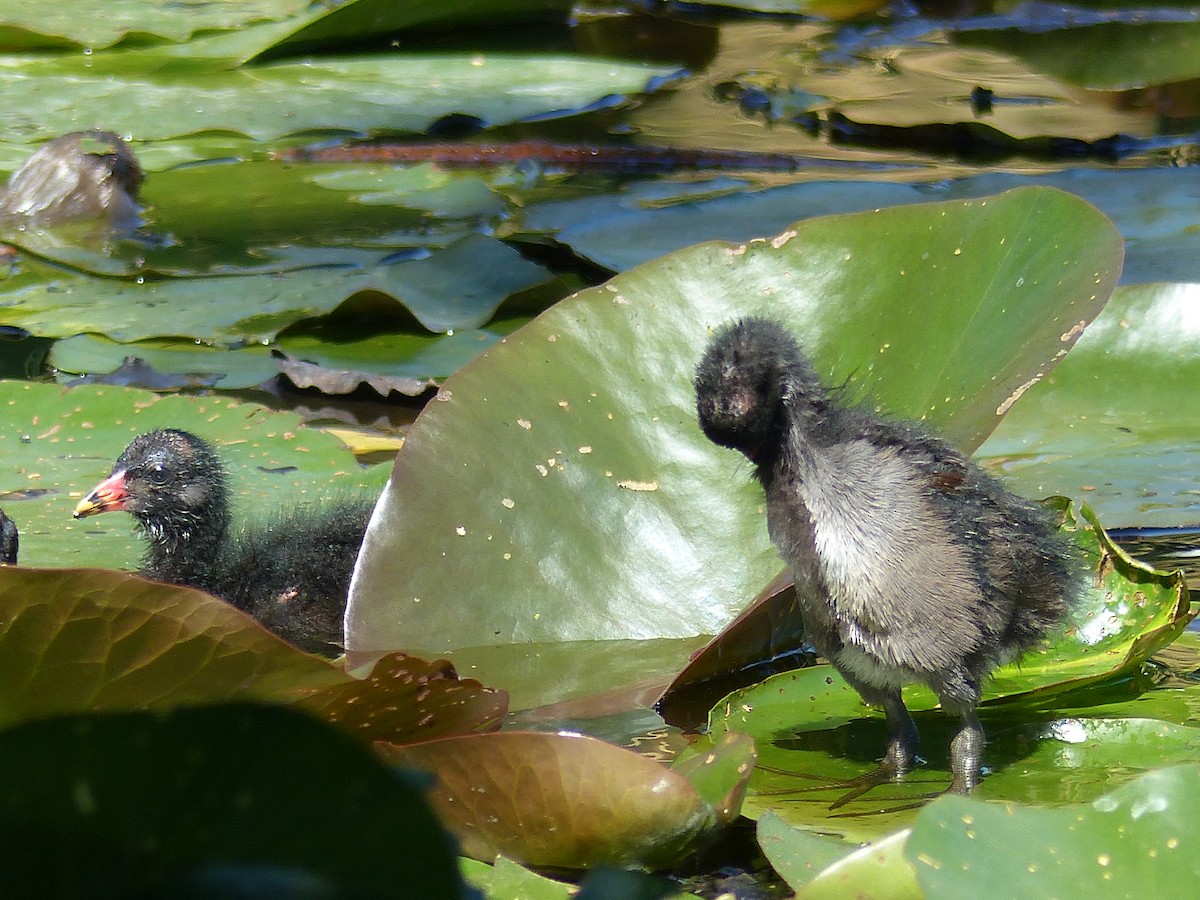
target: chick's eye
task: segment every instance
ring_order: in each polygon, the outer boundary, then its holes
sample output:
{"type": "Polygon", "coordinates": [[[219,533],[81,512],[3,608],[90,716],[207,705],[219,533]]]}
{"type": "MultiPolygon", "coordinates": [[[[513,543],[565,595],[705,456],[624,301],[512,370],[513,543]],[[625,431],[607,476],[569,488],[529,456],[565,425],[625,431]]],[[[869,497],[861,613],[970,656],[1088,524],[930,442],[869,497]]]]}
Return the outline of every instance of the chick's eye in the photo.
{"type": "Polygon", "coordinates": [[[155,464],[150,467],[147,474],[149,479],[152,483],[160,485],[165,484],[168,480],[168,475],[163,465],[159,464],[155,464]]]}

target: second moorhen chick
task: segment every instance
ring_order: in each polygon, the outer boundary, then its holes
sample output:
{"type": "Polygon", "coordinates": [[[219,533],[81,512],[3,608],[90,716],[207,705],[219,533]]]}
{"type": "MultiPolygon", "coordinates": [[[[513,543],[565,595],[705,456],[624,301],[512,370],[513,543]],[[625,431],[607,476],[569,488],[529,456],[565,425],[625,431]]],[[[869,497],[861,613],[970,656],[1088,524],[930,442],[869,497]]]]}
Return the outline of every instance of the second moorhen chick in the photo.
{"type": "Polygon", "coordinates": [[[17,170],[0,190],[0,219],[11,218],[31,219],[44,226],[85,219],[104,219],[115,230],[122,232],[135,230],[140,220],[138,197],[144,174],[130,146],[113,132],[85,131],[65,134],[44,144],[17,170]]]}
{"type": "Polygon", "coordinates": [[[214,448],[198,436],[180,430],[164,429],[137,436],[122,453],[109,476],[82,499],[73,513],[76,519],[116,509],[131,513],[149,543],[140,572],[148,578],[200,588],[247,612],[275,632],[303,649],[326,653],[337,652],[343,640],[343,622],[350,578],[372,508],[368,501],[343,502],[322,508],[302,508],[256,529],[231,530],[226,472],[214,448]]]}
{"type": "Polygon", "coordinates": [[[975,712],[983,681],[997,665],[1037,645],[1064,618],[1081,582],[1071,551],[1045,511],[1011,493],[959,452],[911,424],[884,420],[868,410],[842,404],[824,388],[796,342],[779,322],[749,317],[717,331],[698,365],[695,382],[700,427],[713,442],[742,451],[755,464],[755,475],[765,489],[769,535],[793,573],[807,637],[867,702],[885,710],[889,738],[878,777],[895,777],[913,766],[918,732],[901,696],[902,683],[921,682],[937,693],[944,710],[960,717],[961,727],[951,745],[952,791],[967,792],[977,784],[984,735],[975,712]]]}
{"type": "Polygon", "coordinates": [[[19,533],[16,524],[0,509],[0,563],[10,565],[16,565],[18,560],[19,544],[19,533]]]}

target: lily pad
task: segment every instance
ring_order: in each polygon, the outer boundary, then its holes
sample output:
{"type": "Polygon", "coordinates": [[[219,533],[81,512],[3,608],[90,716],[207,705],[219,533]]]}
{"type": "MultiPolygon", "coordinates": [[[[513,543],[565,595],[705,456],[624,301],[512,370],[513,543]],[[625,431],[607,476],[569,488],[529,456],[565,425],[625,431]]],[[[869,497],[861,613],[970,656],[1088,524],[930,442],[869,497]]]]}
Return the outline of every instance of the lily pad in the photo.
{"type": "Polygon", "coordinates": [[[0,19],[4,24],[4,47],[27,49],[53,44],[70,44],[97,50],[116,44],[132,33],[181,42],[198,31],[240,28],[258,21],[291,17],[304,10],[307,4],[304,0],[258,0],[230,5],[183,7],[171,2],[124,2],[105,3],[100,0],[82,0],[70,7],[49,7],[36,9],[17,0],[0,3],[0,19]]]}
{"type": "Polygon", "coordinates": [[[507,693],[482,687],[476,680],[459,679],[452,665],[444,660],[432,663],[397,653],[383,658],[364,680],[349,679],[303,698],[296,705],[365,739],[387,741],[394,744],[432,740],[454,735],[496,730],[507,709],[507,693]]]}
{"type": "Polygon", "coordinates": [[[405,30],[432,28],[447,29],[517,23],[546,18],[552,16],[564,21],[571,8],[571,0],[452,0],[448,2],[414,2],[399,4],[386,0],[356,0],[328,9],[314,9],[301,26],[281,40],[272,50],[326,46],[336,47],[345,42],[371,35],[390,35],[405,30]]]}
{"type": "Polygon", "coordinates": [[[298,387],[316,386],[326,393],[346,393],[338,388],[346,382],[351,391],[361,383],[379,384],[381,395],[393,390],[415,396],[454,373],[528,318],[520,317],[490,322],[487,329],[459,329],[450,334],[397,332],[347,339],[290,329],[270,348],[258,344],[234,349],[197,344],[192,340],[155,339],[121,344],[97,335],[84,334],[54,342],[48,359],[63,384],[99,383],[159,390],[169,387],[207,386],[222,390],[243,390],[268,382],[282,372],[298,387]],[[302,381],[302,366],[311,366],[314,374],[302,381]],[[299,365],[290,368],[272,349],[299,365]]]}
{"type": "Polygon", "coordinates": [[[235,704],[157,714],[137,713],[74,716],[27,724],[1,732],[0,846],[6,889],[29,897],[70,898],[89,891],[102,896],[214,896],[215,879],[231,868],[296,872],[305,886],[382,898],[467,897],[457,868],[453,843],[432,814],[418,787],[374,758],[361,744],[301,713],[277,708],[235,704]],[[390,841],[363,841],[358,830],[365,815],[390,841]]]}
{"type": "Polygon", "coordinates": [[[325,661],[297,651],[234,608],[198,591],[156,583],[118,572],[85,569],[59,570],[1,567],[0,576],[0,725],[64,713],[140,709],[160,710],[229,698],[291,702],[347,681],[347,677],[325,661]]]}
{"type": "Polygon", "coordinates": [[[1195,875],[1196,835],[1192,825],[1200,811],[1200,767],[1193,764],[1151,772],[1086,805],[1057,809],[1021,806],[1013,803],[986,803],[958,796],[946,796],[934,802],[917,818],[905,850],[926,898],[972,895],[989,896],[1019,894],[1043,896],[1184,896],[1195,875]]]}
{"type": "Polygon", "coordinates": [[[559,304],[452,377],[411,429],[359,556],[348,612],[348,650],[367,653],[396,648],[439,655],[455,647],[524,642],[674,637],[716,632],[782,568],[763,527],[762,498],[741,458],[712,446],[695,425],[692,371],[712,328],[739,315],[766,314],[782,317],[812,351],[823,378],[892,412],[927,420],[968,450],[983,439],[1014,397],[1061,355],[1104,302],[1117,274],[1120,238],[1093,208],[1057,191],[1026,190],[977,201],[908,207],[804,222],[775,239],[736,246],[709,244],[672,254],[559,304]]]}
{"type": "Polygon", "coordinates": [[[483,236],[470,236],[429,258],[363,267],[331,267],[273,274],[141,281],[68,275],[59,270],[29,266],[0,298],[0,323],[15,326],[38,336],[66,337],[84,332],[98,332],[120,342],[162,337],[184,337],[228,344],[272,340],[284,329],[300,321],[328,314],[356,295],[382,296],[391,309],[391,319],[412,314],[429,331],[442,332],[458,328],[476,328],[486,323],[508,297],[553,280],[553,275],[500,242],[483,236]]]}
{"type": "MultiPolygon", "coordinates": [[[[855,841],[873,840],[912,823],[930,797],[943,791],[950,781],[948,748],[959,724],[940,713],[916,713],[926,762],[899,781],[876,786],[860,797],[834,807],[852,789],[852,780],[874,769],[886,743],[886,724],[879,718],[801,722],[789,732],[755,739],[760,752],[742,812],[755,819],[771,811],[796,828],[855,841]]],[[[1047,805],[1094,800],[1112,787],[1162,765],[1191,761],[1200,747],[1200,730],[1154,719],[1108,718],[1099,709],[1068,717],[1036,715],[1003,707],[984,707],[981,717],[989,739],[984,761],[990,768],[976,794],[981,797],[1047,805]]]]}
{"type": "Polygon", "coordinates": [[[500,854],[524,864],[575,869],[601,865],[655,868],[669,866],[706,844],[721,826],[737,815],[741,789],[749,775],[754,756],[753,742],[732,734],[684,775],[637,754],[582,735],[502,732],[399,747],[380,746],[380,751],[392,762],[434,773],[438,777],[431,800],[446,824],[460,837],[465,854],[488,862],[500,854]]]}
{"type": "Polygon", "coordinates": [[[791,827],[772,811],[768,811],[759,817],[756,830],[759,846],[775,871],[796,891],[811,881],[820,872],[833,862],[847,855],[853,849],[850,845],[835,838],[818,835],[791,827]]]}
{"type": "MultiPolygon", "coordinates": [[[[260,159],[261,148],[244,153],[249,159],[180,167],[150,176],[143,194],[147,207],[146,239],[116,246],[118,274],[193,276],[273,273],[337,265],[365,267],[377,263],[387,252],[416,260],[473,234],[491,232],[508,214],[508,204],[491,187],[503,177],[484,178],[468,172],[445,172],[428,165],[369,168],[260,159]]],[[[12,242],[41,255],[86,271],[113,272],[114,263],[53,248],[28,233],[11,235],[12,242]]],[[[140,157],[157,145],[140,145],[140,157]]]]}
{"type": "Polygon", "coordinates": [[[151,340],[129,343],[118,343],[98,335],[82,334],[54,342],[48,361],[60,379],[68,384],[99,383],[156,390],[203,386],[231,390],[242,390],[259,385],[275,377],[279,368],[269,349],[260,345],[234,349],[220,349],[186,340],[151,340]]]}
{"type": "Polygon", "coordinates": [[[1200,444],[1193,425],[1200,417],[1200,399],[1192,388],[1200,374],[1200,285],[1168,284],[1120,288],[1047,383],[1034,386],[981,449],[978,456],[1020,491],[1083,494],[1108,525],[1190,525],[1200,521],[1200,501],[1196,493],[1195,475],[1200,461],[1200,444]]]}
{"type": "MultiPolygon", "coordinates": [[[[1156,13],[1146,16],[1139,10],[1130,10],[1130,21],[1105,21],[1093,24],[1076,19],[1073,27],[1049,28],[1047,22],[1034,18],[1035,28],[958,30],[952,40],[959,45],[986,48],[1020,60],[1031,69],[1093,91],[1111,91],[1160,85],[1200,78],[1200,23],[1193,21],[1153,21],[1156,13]]],[[[1156,15],[1169,17],[1171,11],[1162,8],[1156,15]]],[[[1177,10],[1180,17],[1191,17],[1191,11],[1177,10]]]]}
{"type": "Polygon", "coordinates": [[[790,886],[805,898],[841,898],[849,896],[886,896],[892,898],[922,898],[913,870],[905,858],[904,849],[908,831],[903,829],[861,848],[854,848],[844,842],[791,827],[778,816],[769,811],[759,818],[757,830],[759,844],[772,866],[790,886]]]}
{"type": "Polygon", "coordinates": [[[507,709],[507,695],[458,678],[448,662],[431,663],[397,654],[383,658],[364,680],[351,678],[334,665],[296,650],[229,605],[196,590],[152,582],[130,575],[98,569],[44,570],[0,566],[0,725],[64,713],[122,710],[164,710],[234,698],[294,705],[365,738],[404,742],[494,729],[507,709]]]}
{"type": "Polygon", "coordinates": [[[485,676],[490,683],[503,685],[512,698],[512,709],[519,710],[584,701],[592,710],[601,707],[607,698],[633,695],[641,699],[639,707],[649,707],[678,669],[680,660],[703,643],[704,637],[615,641],[517,643],[458,648],[447,655],[464,674],[485,676]]]}
{"type": "Polygon", "coordinates": [[[160,141],[204,131],[230,131],[263,141],[309,132],[363,135],[425,132],[435,121],[451,114],[465,114],[494,126],[528,119],[569,115],[595,103],[618,104],[625,95],[655,90],[683,74],[677,69],[627,62],[547,55],[535,57],[494,53],[388,54],[277,63],[230,71],[149,73],[136,56],[55,57],[0,71],[0,116],[31,140],[94,127],[94,118],[87,110],[104,109],[104,128],[147,141],[160,141]]]}
{"type": "Polygon", "coordinates": [[[503,857],[498,857],[492,865],[468,858],[460,860],[460,868],[468,882],[485,893],[489,900],[569,900],[576,895],[575,886],[539,875],[503,857]]]}

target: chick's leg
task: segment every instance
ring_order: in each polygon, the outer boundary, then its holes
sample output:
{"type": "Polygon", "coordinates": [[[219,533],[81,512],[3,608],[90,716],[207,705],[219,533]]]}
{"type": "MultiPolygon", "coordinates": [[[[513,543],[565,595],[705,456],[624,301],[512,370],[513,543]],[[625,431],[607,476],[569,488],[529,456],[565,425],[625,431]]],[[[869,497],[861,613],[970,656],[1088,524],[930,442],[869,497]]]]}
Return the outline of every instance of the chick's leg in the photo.
{"type": "Polygon", "coordinates": [[[980,699],[980,692],[977,679],[965,674],[960,677],[947,680],[935,687],[943,708],[947,713],[958,716],[961,722],[960,729],[952,741],[950,749],[950,761],[952,780],[949,790],[956,793],[967,794],[976,787],[979,781],[982,753],[985,741],[985,736],[976,712],[976,708],[980,699]]]}

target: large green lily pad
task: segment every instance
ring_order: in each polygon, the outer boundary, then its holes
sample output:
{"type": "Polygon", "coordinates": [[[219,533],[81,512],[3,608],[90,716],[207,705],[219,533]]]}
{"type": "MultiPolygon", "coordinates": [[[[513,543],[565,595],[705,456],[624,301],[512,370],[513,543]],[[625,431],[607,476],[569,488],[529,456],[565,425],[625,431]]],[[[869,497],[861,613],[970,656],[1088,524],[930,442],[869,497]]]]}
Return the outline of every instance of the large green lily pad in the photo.
{"type": "Polygon", "coordinates": [[[739,315],[768,314],[783,318],[814,354],[821,374],[853,395],[938,426],[961,447],[974,448],[1017,396],[1066,350],[1109,295],[1121,255],[1118,235],[1094,209],[1067,194],[1038,188],[975,201],[907,207],[801,223],[777,238],[740,245],[707,244],[665,257],[561,303],[451,378],[413,426],[368,533],[351,593],[347,640],[351,651],[433,651],[513,642],[678,637],[717,631],[779,571],[780,563],[766,536],[760,494],[742,457],[710,445],[695,426],[692,372],[712,328],[739,315]]]}
{"type": "Polygon", "coordinates": [[[1196,875],[1197,838],[1193,825],[1200,812],[1200,766],[1192,764],[1151,772],[1085,805],[1054,809],[985,802],[956,796],[941,797],[918,817],[904,850],[926,897],[997,896],[1133,896],[1188,897],[1196,875]]]}

